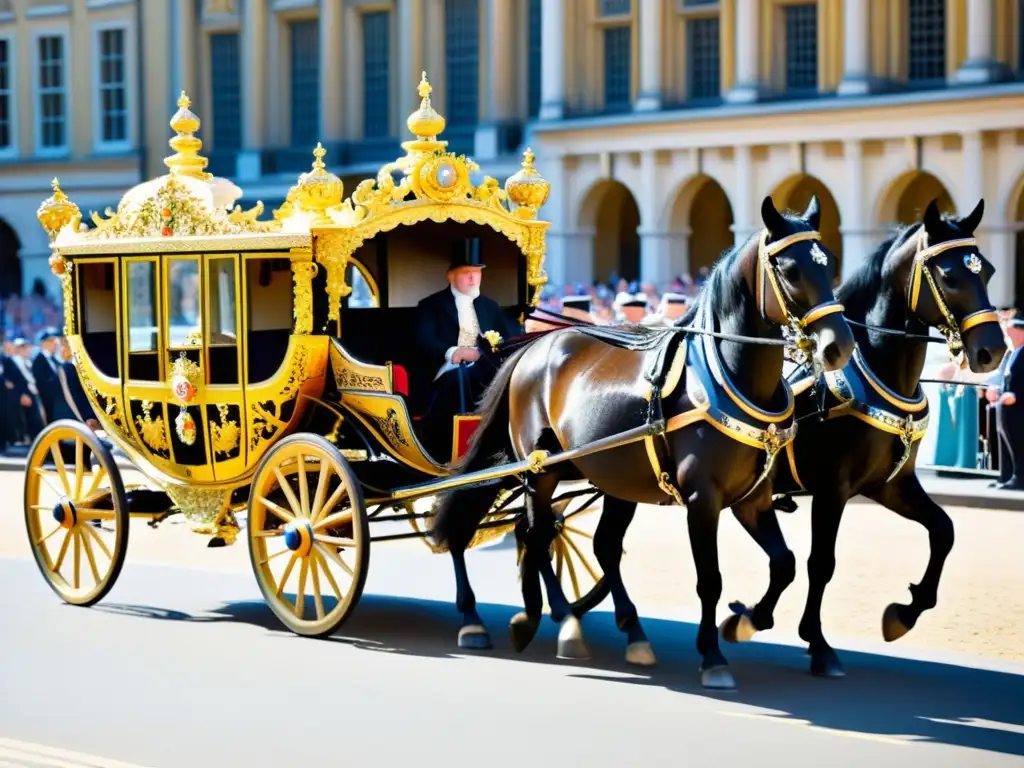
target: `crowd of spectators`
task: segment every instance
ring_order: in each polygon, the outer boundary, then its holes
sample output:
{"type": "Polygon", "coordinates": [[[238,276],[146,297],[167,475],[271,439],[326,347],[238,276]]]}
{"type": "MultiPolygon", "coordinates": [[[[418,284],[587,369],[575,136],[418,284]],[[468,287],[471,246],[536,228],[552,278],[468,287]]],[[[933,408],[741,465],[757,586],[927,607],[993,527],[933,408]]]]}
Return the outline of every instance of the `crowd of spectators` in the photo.
{"type": "Polygon", "coordinates": [[[541,309],[559,313],[564,297],[585,296],[590,298],[590,312],[598,322],[614,323],[622,319],[620,308],[625,303],[636,304],[638,299],[643,302],[648,315],[659,312],[664,296],[684,297],[687,302],[692,302],[708,277],[708,268],[702,268],[695,278],[688,274],[676,276],[661,292],[652,282],[629,281],[613,273],[605,282],[595,282],[590,285],[579,283],[566,285],[563,289],[547,288],[542,292],[541,309]]]}

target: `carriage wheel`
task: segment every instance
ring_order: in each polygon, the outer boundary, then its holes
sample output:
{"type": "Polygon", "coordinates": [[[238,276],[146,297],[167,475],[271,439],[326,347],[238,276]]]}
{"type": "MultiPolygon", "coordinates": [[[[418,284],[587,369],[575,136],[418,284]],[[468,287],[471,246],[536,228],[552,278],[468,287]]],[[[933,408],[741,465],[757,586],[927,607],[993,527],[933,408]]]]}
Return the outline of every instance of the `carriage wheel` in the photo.
{"type": "Polygon", "coordinates": [[[251,562],[260,589],[272,611],[288,628],[301,636],[322,637],[331,634],[350,614],[360,599],[368,569],[370,540],[368,519],[360,486],[349,465],[337,449],[320,435],[299,434],[283,439],[263,458],[254,475],[248,506],[248,531],[251,562]]]}
{"type": "Polygon", "coordinates": [[[46,427],[37,437],[30,449],[26,465],[24,500],[26,526],[30,544],[36,563],[50,587],[67,603],[82,606],[92,606],[107,594],[118,577],[124,562],[128,542],[129,516],[122,479],[110,451],[91,430],[75,420],[59,420],[46,427]]]}
{"type": "Polygon", "coordinates": [[[586,526],[588,522],[596,523],[598,515],[592,513],[596,511],[592,504],[570,511],[567,506],[556,518],[556,536],[551,549],[555,572],[569,601],[574,615],[578,618],[592,610],[603,601],[611,591],[593,552],[593,531],[586,526]]]}

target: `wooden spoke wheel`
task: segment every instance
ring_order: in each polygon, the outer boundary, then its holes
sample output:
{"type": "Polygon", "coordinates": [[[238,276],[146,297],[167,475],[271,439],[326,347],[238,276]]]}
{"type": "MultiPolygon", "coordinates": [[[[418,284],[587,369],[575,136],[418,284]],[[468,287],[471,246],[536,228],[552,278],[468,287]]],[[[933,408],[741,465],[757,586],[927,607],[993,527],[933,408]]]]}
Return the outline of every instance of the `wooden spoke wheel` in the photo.
{"type": "Polygon", "coordinates": [[[93,605],[107,594],[119,575],[125,559],[129,530],[129,516],[123,483],[111,453],[91,429],[76,421],[60,420],[46,427],[37,437],[30,449],[26,465],[24,500],[26,527],[34,558],[48,584],[66,603],[82,606],[93,605]]]}
{"type": "Polygon", "coordinates": [[[292,631],[302,636],[321,637],[329,635],[348,617],[360,599],[368,570],[370,541],[369,524],[361,488],[347,461],[331,443],[316,434],[296,434],[282,440],[267,453],[255,472],[248,504],[248,531],[251,562],[259,587],[271,610],[292,631]]]}
{"type": "Polygon", "coordinates": [[[555,572],[571,605],[573,613],[578,619],[602,602],[610,591],[600,566],[593,552],[594,529],[599,518],[592,503],[570,510],[574,500],[570,500],[568,505],[556,517],[556,536],[551,548],[555,572]]]}

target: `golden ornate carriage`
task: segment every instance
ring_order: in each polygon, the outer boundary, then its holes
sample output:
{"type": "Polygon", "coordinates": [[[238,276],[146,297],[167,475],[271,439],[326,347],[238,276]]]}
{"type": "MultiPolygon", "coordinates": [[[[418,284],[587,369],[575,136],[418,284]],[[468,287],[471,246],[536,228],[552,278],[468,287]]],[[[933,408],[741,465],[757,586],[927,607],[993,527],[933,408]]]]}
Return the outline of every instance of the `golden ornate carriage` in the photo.
{"type": "MultiPolygon", "coordinates": [[[[243,192],[228,180],[209,175],[197,133],[200,123],[183,92],[173,119],[167,174],[129,189],[115,211],[91,214],[92,228],[54,179],[53,193],[37,214],[51,239],[51,267],[63,286],[66,340],[100,429],[96,433],[79,422],[59,421],[43,430],[29,453],[24,506],[32,550],[48,583],[67,602],[89,606],[106,595],[123,565],[131,517],[149,517],[151,526],[180,512],[216,546],[235,542],[243,509],[256,579],[273,611],[298,634],[326,635],[341,623],[357,602],[367,573],[370,522],[408,522],[412,533],[373,537],[373,541],[422,535],[425,512],[417,512],[413,502],[462,482],[449,474],[448,461],[458,456],[478,417],[457,415],[451,455],[434,458],[424,447],[408,402],[409,326],[418,300],[435,291],[453,241],[469,236],[482,240],[498,301],[509,310],[536,305],[546,278],[543,268],[547,223],[536,217],[550,190],[526,149],[521,169],[502,185],[438,139],[445,121],[432,107],[425,74],[419,88],[422,104],[406,121],[414,138],[401,144],[406,153],[345,196],[341,180],[325,168],[323,146],[270,219],[260,219],[262,203],[247,211],[234,204],[243,192]],[[121,451],[148,481],[141,486],[125,488],[111,446],[121,451]]],[[[559,570],[570,581],[581,612],[604,598],[603,580],[572,538],[583,533],[566,524],[554,548],[559,570]]],[[[507,532],[522,512],[508,494],[482,525],[476,544],[507,532]]],[[[586,502],[566,518],[590,508],[598,494],[567,493],[565,503],[586,502]]],[[[530,467],[521,462],[491,473],[496,478],[521,474],[530,467]]]]}

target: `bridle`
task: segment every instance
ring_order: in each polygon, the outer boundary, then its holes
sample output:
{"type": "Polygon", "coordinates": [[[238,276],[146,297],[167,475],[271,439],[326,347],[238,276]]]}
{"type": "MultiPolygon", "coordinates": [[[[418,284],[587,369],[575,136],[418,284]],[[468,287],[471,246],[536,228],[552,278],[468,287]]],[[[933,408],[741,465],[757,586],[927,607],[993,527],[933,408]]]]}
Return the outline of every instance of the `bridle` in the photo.
{"type": "MultiPolygon", "coordinates": [[[[928,266],[929,260],[951,249],[977,247],[976,238],[963,238],[941,242],[927,247],[927,231],[922,227],[917,242],[917,248],[908,285],[908,305],[910,312],[922,319],[918,312],[918,303],[920,298],[922,278],[930,288],[934,302],[944,321],[935,326],[945,338],[951,355],[955,358],[960,358],[961,368],[966,364],[966,360],[962,358],[963,346],[962,336],[970,329],[986,322],[999,322],[999,316],[993,308],[987,308],[968,314],[958,323],[950,310],[941,289],[935,280],[928,266]]],[[[979,274],[983,266],[977,255],[972,253],[965,258],[965,265],[974,274],[979,274]]]]}
{"type": "Polygon", "coordinates": [[[755,300],[764,319],[771,323],[767,311],[768,286],[772,290],[782,315],[782,325],[788,329],[791,343],[795,349],[795,363],[809,362],[814,366],[816,342],[805,330],[809,325],[822,318],[832,314],[845,312],[844,306],[835,299],[817,304],[799,316],[796,302],[780,282],[772,257],[794,244],[805,241],[820,241],[821,236],[819,231],[807,231],[794,233],[768,244],[769,231],[765,229],[761,234],[758,245],[758,273],[755,279],[755,300]]]}

